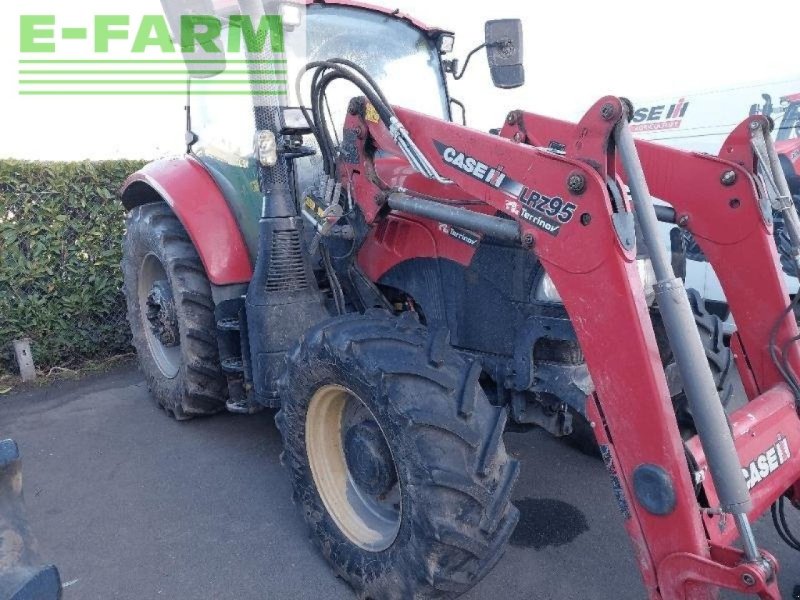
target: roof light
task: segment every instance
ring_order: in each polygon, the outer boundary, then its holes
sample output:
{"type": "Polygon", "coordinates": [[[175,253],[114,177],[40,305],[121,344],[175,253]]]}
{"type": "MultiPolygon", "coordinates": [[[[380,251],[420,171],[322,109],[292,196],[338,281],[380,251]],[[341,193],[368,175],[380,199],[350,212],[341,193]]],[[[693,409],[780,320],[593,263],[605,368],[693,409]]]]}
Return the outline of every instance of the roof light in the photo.
{"type": "Polygon", "coordinates": [[[451,53],[454,49],[455,41],[455,36],[451,34],[442,34],[439,38],[438,44],[440,53],[445,54],[451,53]]]}
{"type": "Polygon", "coordinates": [[[298,27],[302,24],[302,15],[304,7],[292,2],[286,2],[281,5],[281,16],[284,27],[286,27],[290,29],[298,27]]]}

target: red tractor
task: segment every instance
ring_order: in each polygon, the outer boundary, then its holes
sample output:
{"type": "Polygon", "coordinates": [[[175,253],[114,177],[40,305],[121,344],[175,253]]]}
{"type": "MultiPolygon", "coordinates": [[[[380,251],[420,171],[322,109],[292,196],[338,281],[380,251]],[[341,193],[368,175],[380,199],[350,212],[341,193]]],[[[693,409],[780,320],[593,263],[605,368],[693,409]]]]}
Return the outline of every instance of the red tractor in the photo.
{"type": "Polygon", "coordinates": [[[792,194],[800,197],[800,93],[796,93],[781,98],[779,108],[775,108],[771,94],[763,94],[764,105],[755,104],[751,110],[751,114],[762,114],[776,121],[775,145],[792,194]]]}
{"type": "MultiPolygon", "coordinates": [[[[452,122],[446,76],[460,69],[443,55],[452,50],[453,35],[400,14],[343,0],[308,2],[305,17],[308,45],[292,107],[285,93],[270,93],[266,102],[221,105],[215,97],[190,96],[186,157],[154,162],[128,179],[121,196],[129,215],[123,265],[133,342],[154,397],[167,413],[180,420],[227,410],[244,413],[276,408],[295,499],[322,554],[362,598],[454,598],[474,586],[498,561],[519,517],[510,500],[519,467],[502,445],[505,428],[540,427],[601,453],[651,598],[713,598],[718,587],[778,599],[777,561],[757,545],[749,524],[772,507],[779,525],[787,507],[800,501],[799,337],[772,234],[772,210],[783,210],[797,260],[800,229],[764,116],[752,116],[731,134],[719,158],[633,142],[627,125],[633,107],[616,97],[602,98],[577,125],[523,112],[509,113],[501,130],[486,134],[452,122]],[[687,294],[658,238],[658,219],[691,231],[721,280],[739,328],[727,347],[719,323],[693,291],[687,294]],[[750,400],[743,410],[727,410],[733,357],[750,400]],[[654,208],[648,186],[672,208],[654,208]]],[[[515,19],[487,22],[485,45],[495,85],[507,89],[523,83],[521,23],[515,19]]],[[[228,15],[266,10],[259,0],[243,0],[217,9],[228,15]]],[[[266,48],[247,57],[261,67],[292,60],[266,48]]],[[[254,92],[263,95],[265,82],[252,80],[254,92]]]]}

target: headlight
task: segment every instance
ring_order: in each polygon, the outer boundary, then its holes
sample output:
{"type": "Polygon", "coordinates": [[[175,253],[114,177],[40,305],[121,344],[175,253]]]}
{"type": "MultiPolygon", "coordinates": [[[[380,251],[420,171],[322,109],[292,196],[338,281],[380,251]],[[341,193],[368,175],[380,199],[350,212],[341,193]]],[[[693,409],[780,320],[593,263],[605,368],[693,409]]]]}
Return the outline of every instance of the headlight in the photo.
{"type": "Polygon", "coordinates": [[[271,131],[267,130],[263,130],[256,133],[256,152],[259,162],[266,167],[272,167],[276,165],[278,160],[277,145],[276,135],[271,131]]]}
{"type": "MultiPolygon", "coordinates": [[[[648,305],[652,305],[655,299],[655,294],[654,287],[657,282],[655,274],[650,259],[641,259],[636,261],[637,268],[643,287],[648,305]]],[[[549,275],[545,274],[538,286],[535,296],[536,301],[563,304],[562,299],[552,280],[549,275]]]]}
{"type": "Polygon", "coordinates": [[[561,298],[552,280],[549,275],[545,273],[539,284],[536,292],[535,299],[540,302],[563,303],[561,298]]]}

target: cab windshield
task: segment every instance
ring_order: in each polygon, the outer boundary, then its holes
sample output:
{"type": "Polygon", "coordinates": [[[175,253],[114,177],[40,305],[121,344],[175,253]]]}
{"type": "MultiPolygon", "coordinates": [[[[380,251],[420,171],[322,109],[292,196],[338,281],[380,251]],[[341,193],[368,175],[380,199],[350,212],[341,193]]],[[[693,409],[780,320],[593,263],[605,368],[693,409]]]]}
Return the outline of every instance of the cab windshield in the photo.
{"type": "MultiPolygon", "coordinates": [[[[409,23],[386,14],[342,6],[310,5],[307,15],[307,62],[337,58],[347,59],[363,67],[373,76],[391,104],[400,106],[443,119],[449,119],[449,106],[439,53],[433,40],[428,39],[424,33],[409,23]]],[[[335,82],[329,90],[329,103],[336,116],[343,118],[349,99],[362,93],[346,82],[335,82]]]]}
{"type": "Polygon", "coordinates": [[[783,141],[800,138],[800,101],[789,104],[778,130],[777,137],[777,141],[783,141]]]}

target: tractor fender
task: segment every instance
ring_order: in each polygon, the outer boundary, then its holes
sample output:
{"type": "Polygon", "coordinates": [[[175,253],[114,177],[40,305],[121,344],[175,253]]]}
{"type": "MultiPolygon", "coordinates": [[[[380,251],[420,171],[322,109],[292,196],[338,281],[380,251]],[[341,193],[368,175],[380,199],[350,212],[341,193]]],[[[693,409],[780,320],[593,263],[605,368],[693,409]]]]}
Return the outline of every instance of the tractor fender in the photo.
{"type": "Polygon", "coordinates": [[[211,283],[217,286],[247,283],[251,280],[253,271],[246,243],[232,211],[218,185],[202,164],[190,155],[177,158],[158,160],[150,163],[128,178],[121,190],[122,203],[128,212],[139,206],[157,202],[166,202],[185,228],[199,255],[211,283]]]}
{"type": "Polygon", "coordinates": [[[447,260],[467,267],[472,261],[481,238],[473,233],[432,221],[405,215],[392,214],[372,228],[358,255],[358,264],[367,276],[373,281],[378,281],[387,273],[397,266],[413,259],[426,258],[447,260]]]}

